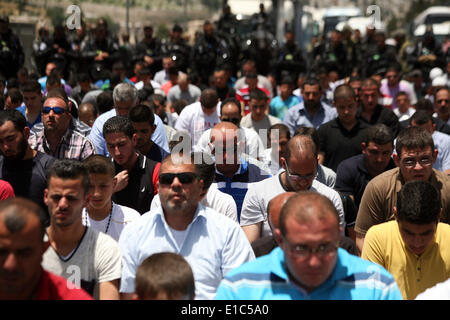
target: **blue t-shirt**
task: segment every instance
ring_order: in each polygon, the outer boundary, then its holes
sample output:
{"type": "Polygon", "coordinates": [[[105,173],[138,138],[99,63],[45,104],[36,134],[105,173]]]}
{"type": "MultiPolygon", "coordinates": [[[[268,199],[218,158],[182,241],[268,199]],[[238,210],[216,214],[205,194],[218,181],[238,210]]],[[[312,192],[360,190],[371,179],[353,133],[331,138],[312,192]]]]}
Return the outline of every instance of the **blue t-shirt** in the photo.
{"type": "Polygon", "coordinates": [[[282,120],[284,119],[285,112],[290,108],[300,102],[297,96],[291,95],[286,100],[282,100],[281,96],[277,96],[272,99],[270,103],[270,115],[277,117],[282,120]]]}

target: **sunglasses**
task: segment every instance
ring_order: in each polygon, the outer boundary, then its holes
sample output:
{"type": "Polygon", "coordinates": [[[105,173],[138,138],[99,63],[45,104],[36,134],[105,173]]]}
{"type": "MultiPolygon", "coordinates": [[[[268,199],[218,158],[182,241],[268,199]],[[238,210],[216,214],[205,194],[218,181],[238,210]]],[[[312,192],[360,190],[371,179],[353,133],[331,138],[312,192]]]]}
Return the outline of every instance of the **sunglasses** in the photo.
{"type": "Polygon", "coordinates": [[[53,110],[54,113],[58,115],[62,114],[66,112],[66,109],[61,107],[46,107],[44,106],[42,111],[44,114],[48,114],[53,110]]]}
{"type": "Polygon", "coordinates": [[[168,185],[172,184],[175,177],[177,177],[181,184],[189,184],[193,182],[197,177],[196,173],[190,172],[183,172],[181,173],[164,173],[159,175],[159,180],[160,184],[167,185],[168,185]]]}

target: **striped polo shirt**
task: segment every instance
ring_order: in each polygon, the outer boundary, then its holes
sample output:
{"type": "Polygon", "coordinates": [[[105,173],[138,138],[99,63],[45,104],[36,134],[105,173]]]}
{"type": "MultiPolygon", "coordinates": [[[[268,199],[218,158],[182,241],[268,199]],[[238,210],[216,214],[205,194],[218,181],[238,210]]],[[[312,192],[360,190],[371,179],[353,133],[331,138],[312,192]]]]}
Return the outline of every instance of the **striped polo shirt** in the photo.
{"type": "Polygon", "coordinates": [[[402,296],[393,277],[387,270],[380,266],[348,253],[339,247],[336,265],[332,274],[323,284],[311,292],[307,292],[289,280],[285,267],[284,254],[281,248],[276,248],[269,254],[258,258],[230,271],[221,282],[216,294],[215,300],[401,300],[402,296]]]}
{"type": "Polygon", "coordinates": [[[257,162],[257,160],[252,160],[248,161],[240,157],[240,166],[236,172],[231,178],[227,178],[216,169],[215,181],[219,190],[232,196],[236,203],[237,207],[238,217],[238,221],[240,221],[240,216],[242,205],[250,183],[257,182],[265,179],[271,177],[271,173],[252,162],[257,162]]]}

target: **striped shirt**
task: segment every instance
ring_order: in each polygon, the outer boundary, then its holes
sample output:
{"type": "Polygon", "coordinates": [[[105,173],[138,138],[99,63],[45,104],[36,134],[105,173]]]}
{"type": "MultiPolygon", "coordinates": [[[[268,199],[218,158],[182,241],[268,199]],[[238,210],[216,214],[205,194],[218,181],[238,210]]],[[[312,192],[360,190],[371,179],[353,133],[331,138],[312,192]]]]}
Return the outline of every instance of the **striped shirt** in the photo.
{"type": "Polygon", "coordinates": [[[227,178],[216,169],[215,181],[219,190],[232,196],[236,203],[238,214],[238,221],[240,221],[240,215],[244,199],[248,189],[249,184],[263,180],[272,176],[271,175],[268,170],[264,169],[256,164],[259,161],[249,159],[249,161],[241,158],[241,163],[239,168],[235,174],[231,178],[227,178]]]}
{"type": "Polygon", "coordinates": [[[85,159],[89,156],[95,153],[95,148],[92,142],[87,138],[78,132],[70,129],[67,129],[55,151],[52,151],[48,142],[45,136],[45,130],[43,130],[38,134],[31,133],[28,140],[30,147],[34,149],[52,156],[58,159],[73,159],[81,161],[85,159]]]}
{"type": "Polygon", "coordinates": [[[309,293],[300,287],[292,283],[287,274],[285,267],[284,254],[281,248],[276,248],[269,254],[258,258],[230,271],[219,285],[215,298],[217,300],[402,300],[402,296],[392,275],[381,266],[364,260],[348,253],[339,247],[336,265],[330,277],[317,288],[309,293]]]}

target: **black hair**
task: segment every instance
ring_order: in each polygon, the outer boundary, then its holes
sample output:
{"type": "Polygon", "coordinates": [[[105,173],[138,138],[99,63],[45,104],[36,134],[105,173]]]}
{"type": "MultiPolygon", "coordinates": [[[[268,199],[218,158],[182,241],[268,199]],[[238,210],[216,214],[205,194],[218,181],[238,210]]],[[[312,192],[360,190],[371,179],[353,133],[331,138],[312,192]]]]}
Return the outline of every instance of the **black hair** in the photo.
{"type": "Polygon", "coordinates": [[[376,144],[380,145],[384,145],[390,143],[393,145],[394,137],[392,130],[387,126],[384,124],[381,123],[370,126],[367,130],[366,140],[365,142],[368,146],[369,142],[373,142],[376,144]]]}
{"type": "Polygon", "coordinates": [[[253,99],[258,101],[263,100],[267,101],[268,99],[268,98],[265,92],[257,88],[253,90],[252,90],[250,94],[250,100],[252,100],[253,99]]]}
{"type": "Polygon", "coordinates": [[[397,216],[398,220],[420,225],[434,223],[438,223],[441,206],[441,194],[430,182],[424,181],[411,181],[404,184],[400,191],[398,192],[396,208],[397,206],[397,216]]]}
{"type": "Polygon", "coordinates": [[[57,159],[52,165],[49,170],[47,174],[47,183],[49,184],[52,177],[60,178],[64,180],[71,179],[82,179],[82,186],[85,195],[88,192],[90,183],[89,174],[87,170],[80,161],[72,159],[57,159]]]}
{"type": "Polygon", "coordinates": [[[151,126],[154,124],[155,118],[154,114],[150,107],[144,104],[140,104],[131,108],[129,114],[129,119],[133,122],[146,122],[150,124],[151,126]]]}
{"type": "Polygon", "coordinates": [[[114,106],[113,96],[111,92],[107,91],[103,91],[103,92],[99,94],[96,98],[96,103],[100,114],[104,113],[112,109],[114,106]]]}
{"type": "Polygon", "coordinates": [[[7,121],[11,121],[13,124],[15,129],[20,132],[23,132],[25,127],[27,126],[27,123],[25,118],[22,113],[15,109],[10,109],[8,110],[1,110],[0,113],[0,126],[3,126],[7,121]]]}
{"type": "Polygon", "coordinates": [[[128,117],[120,116],[114,116],[106,121],[103,127],[103,134],[104,138],[107,134],[112,133],[123,133],[131,139],[135,133],[136,132],[132,124],[130,119],[128,117]]]}
{"type": "Polygon", "coordinates": [[[431,121],[433,122],[433,119],[431,114],[425,110],[418,110],[409,118],[409,122],[411,125],[413,120],[418,126],[423,125],[431,121]]]}
{"type": "Polygon", "coordinates": [[[402,149],[424,149],[429,146],[434,151],[434,142],[432,137],[430,133],[426,130],[420,127],[413,126],[415,127],[409,127],[402,130],[399,134],[397,138],[396,147],[396,152],[399,158],[401,155],[402,149]]]}

